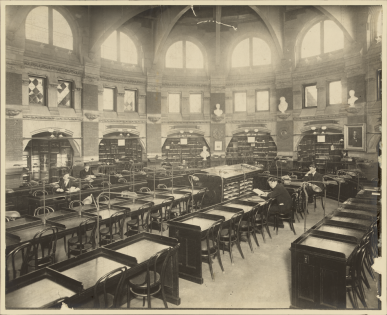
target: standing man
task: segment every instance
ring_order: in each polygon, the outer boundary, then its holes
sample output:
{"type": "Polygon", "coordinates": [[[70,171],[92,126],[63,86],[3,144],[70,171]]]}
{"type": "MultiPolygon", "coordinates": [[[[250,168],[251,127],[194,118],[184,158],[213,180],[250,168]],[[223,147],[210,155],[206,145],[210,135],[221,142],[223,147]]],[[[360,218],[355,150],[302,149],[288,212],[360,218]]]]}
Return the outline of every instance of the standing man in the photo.
{"type": "Polygon", "coordinates": [[[94,175],[93,171],[90,168],[89,164],[85,162],[84,169],[80,171],[80,178],[83,179],[87,177],[87,176],[94,175]]]}

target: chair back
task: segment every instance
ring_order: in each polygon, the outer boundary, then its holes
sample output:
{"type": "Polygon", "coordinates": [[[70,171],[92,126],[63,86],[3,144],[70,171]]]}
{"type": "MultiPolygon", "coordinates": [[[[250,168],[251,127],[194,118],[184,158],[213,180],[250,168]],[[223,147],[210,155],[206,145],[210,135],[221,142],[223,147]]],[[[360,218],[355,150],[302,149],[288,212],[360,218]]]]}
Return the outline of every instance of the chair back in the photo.
{"type": "Polygon", "coordinates": [[[101,196],[100,194],[99,201],[106,201],[110,200],[109,196],[102,194],[101,196]]]}
{"type": "Polygon", "coordinates": [[[207,250],[210,251],[210,239],[214,245],[217,244],[215,245],[219,244],[220,235],[221,229],[222,231],[223,220],[219,220],[215,222],[214,222],[209,229],[208,228],[204,238],[206,240],[207,250]]]}
{"type": "Polygon", "coordinates": [[[127,211],[120,211],[111,215],[109,221],[109,226],[110,242],[113,241],[113,235],[119,235],[121,239],[123,239],[123,235],[124,225],[126,219],[127,211]]]}
{"type": "Polygon", "coordinates": [[[167,189],[167,186],[164,184],[158,184],[157,187],[159,189],[167,189]]]}
{"type": "MultiPolygon", "coordinates": [[[[123,291],[123,286],[126,276],[127,268],[124,266],[115,269],[109,272],[100,278],[96,283],[94,287],[94,308],[109,308],[108,301],[108,290],[111,282],[113,282],[112,278],[118,276],[118,283],[115,288],[113,302],[110,308],[116,308],[120,307],[120,298],[123,291]],[[102,289],[103,293],[103,301],[104,305],[100,305],[99,295],[102,289]]],[[[116,279],[114,279],[114,283],[116,283],[116,279]]]]}
{"type": "Polygon", "coordinates": [[[89,183],[87,184],[82,185],[82,187],[80,188],[85,189],[93,188],[93,185],[89,183]]]}
{"type": "Polygon", "coordinates": [[[69,208],[73,209],[74,207],[84,205],[82,201],[78,200],[74,200],[69,203],[69,208]]]}
{"type": "Polygon", "coordinates": [[[43,206],[36,208],[34,212],[34,216],[41,215],[41,214],[55,212],[55,211],[52,207],[46,206],[43,206]]]}
{"type": "Polygon", "coordinates": [[[164,200],[161,204],[161,207],[165,209],[165,216],[168,220],[170,218],[171,210],[173,206],[174,201],[174,197],[172,196],[165,199],[164,200]]]}
{"type": "Polygon", "coordinates": [[[203,188],[195,195],[194,196],[194,205],[196,208],[198,210],[202,208],[203,201],[205,196],[207,192],[207,188],[203,188]]]}
{"type": "Polygon", "coordinates": [[[147,214],[146,212],[145,218],[142,225],[142,228],[148,232],[149,232],[150,219],[151,213],[153,209],[154,202],[149,202],[145,204],[144,204],[138,209],[139,213],[141,213],[146,210],[147,214]]]}
{"type": "MultiPolygon", "coordinates": [[[[10,276],[8,266],[8,259],[11,258],[12,272],[12,280],[13,280],[18,277],[17,276],[17,271],[15,261],[15,257],[20,251],[21,253],[21,258],[20,277],[28,272],[28,262],[26,258],[28,257],[31,246],[31,242],[27,242],[17,247],[10,252],[6,255],[6,285],[10,280],[10,276]]],[[[16,260],[19,261],[18,257],[16,260]]]]}
{"type": "Polygon", "coordinates": [[[150,192],[151,191],[150,188],[146,187],[143,187],[139,189],[139,192],[150,192]]]}
{"type": "Polygon", "coordinates": [[[272,205],[275,200],[274,198],[271,198],[267,201],[266,208],[267,206],[266,211],[266,220],[269,217],[270,213],[270,209],[272,205]]]}
{"type": "Polygon", "coordinates": [[[230,220],[230,230],[228,231],[234,230],[236,233],[236,235],[239,235],[240,224],[242,220],[244,213],[244,211],[242,210],[234,214],[230,220]]]}
{"type": "Polygon", "coordinates": [[[106,185],[108,187],[111,186],[111,183],[108,181],[102,181],[100,185],[100,187],[101,185],[104,189],[106,185]]]}
{"type": "Polygon", "coordinates": [[[32,196],[37,197],[35,196],[48,195],[48,192],[45,190],[37,190],[33,192],[32,196]]]}
{"type": "Polygon", "coordinates": [[[97,218],[92,217],[85,220],[81,222],[78,228],[78,241],[80,250],[80,254],[82,254],[83,245],[87,244],[91,244],[94,248],[96,244],[96,236],[97,222],[97,218]],[[90,235],[87,234],[87,232],[90,232],[90,235]]]}
{"type": "Polygon", "coordinates": [[[57,238],[58,228],[56,227],[50,227],[36,233],[31,242],[32,244],[32,250],[29,257],[28,262],[33,261],[35,269],[39,269],[50,265],[55,263],[55,258],[57,238]]]}
{"type": "Polygon", "coordinates": [[[127,183],[127,179],[122,177],[123,178],[119,178],[118,180],[118,183],[127,183]]]}

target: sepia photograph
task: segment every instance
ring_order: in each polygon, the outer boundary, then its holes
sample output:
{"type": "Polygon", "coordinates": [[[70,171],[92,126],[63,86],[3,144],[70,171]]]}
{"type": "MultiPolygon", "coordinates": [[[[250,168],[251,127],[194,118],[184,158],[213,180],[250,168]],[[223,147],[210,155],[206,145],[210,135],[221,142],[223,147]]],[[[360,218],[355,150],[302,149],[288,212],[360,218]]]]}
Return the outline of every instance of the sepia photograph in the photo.
{"type": "Polygon", "coordinates": [[[1,314],[47,314],[68,313],[97,314],[185,313],[248,314],[386,314],[386,217],[381,215],[387,204],[381,188],[387,179],[381,134],[386,132],[383,74],[386,46],[386,1],[94,1],[1,1],[1,209],[1,314]]]}

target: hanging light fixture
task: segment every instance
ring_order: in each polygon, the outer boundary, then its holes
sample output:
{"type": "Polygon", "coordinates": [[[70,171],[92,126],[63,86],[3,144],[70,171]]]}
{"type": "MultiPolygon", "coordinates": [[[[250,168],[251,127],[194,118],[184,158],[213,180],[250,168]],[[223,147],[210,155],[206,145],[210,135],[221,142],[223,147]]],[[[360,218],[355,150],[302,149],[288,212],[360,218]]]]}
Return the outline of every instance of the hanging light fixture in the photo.
{"type": "Polygon", "coordinates": [[[257,128],[253,130],[255,131],[253,132],[258,133],[259,129],[258,130],[257,128]]]}
{"type": "Polygon", "coordinates": [[[326,126],[322,126],[321,129],[322,129],[321,133],[324,134],[326,129],[328,128],[326,126]]]}
{"type": "Polygon", "coordinates": [[[118,135],[122,137],[123,136],[122,131],[122,129],[119,129],[120,135],[118,135]]]}
{"type": "Polygon", "coordinates": [[[317,127],[312,126],[311,129],[312,131],[313,129],[313,134],[317,134],[316,130],[315,132],[316,128],[317,127]]]}

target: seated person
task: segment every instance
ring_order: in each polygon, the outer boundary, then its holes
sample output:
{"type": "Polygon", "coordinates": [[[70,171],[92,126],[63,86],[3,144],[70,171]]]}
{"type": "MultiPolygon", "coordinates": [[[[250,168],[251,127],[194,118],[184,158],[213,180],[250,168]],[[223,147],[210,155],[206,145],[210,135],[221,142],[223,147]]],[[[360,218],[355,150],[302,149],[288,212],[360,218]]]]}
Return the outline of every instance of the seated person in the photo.
{"type": "Polygon", "coordinates": [[[85,163],[85,167],[84,169],[80,171],[80,178],[83,179],[87,177],[87,176],[94,175],[93,171],[90,168],[89,164],[87,163],[85,163]]]}
{"type": "Polygon", "coordinates": [[[290,213],[292,205],[292,199],[289,193],[283,185],[282,183],[278,183],[278,179],[274,177],[269,177],[268,182],[270,186],[273,191],[269,193],[268,192],[260,194],[261,196],[265,196],[269,198],[274,198],[277,202],[272,204],[271,208],[270,209],[270,214],[280,213],[281,214],[286,214],[290,213]]]}
{"type": "MultiPolygon", "coordinates": [[[[309,167],[309,172],[307,172],[303,178],[303,181],[312,182],[312,184],[313,184],[321,188],[322,190],[324,187],[325,186],[321,183],[315,183],[318,182],[322,182],[323,180],[323,175],[317,172],[316,170],[316,166],[313,162],[309,167]]],[[[316,193],[311,186],[308,186],[307,189],[308,196],[309,202],[312,202],[313,200],[313,195],[316,193]]]]}
{"type": "Polygon", "coordinates": [[[72,187],[78,187],[78,185],[72,180],[68,177],[70,176],[69,173],[65,173],[67,174],[64,174],[63,178],[60,179],[59,183],[59,187],[57,190],[57,191],[62,192],[68,190],[72,187]]]}

